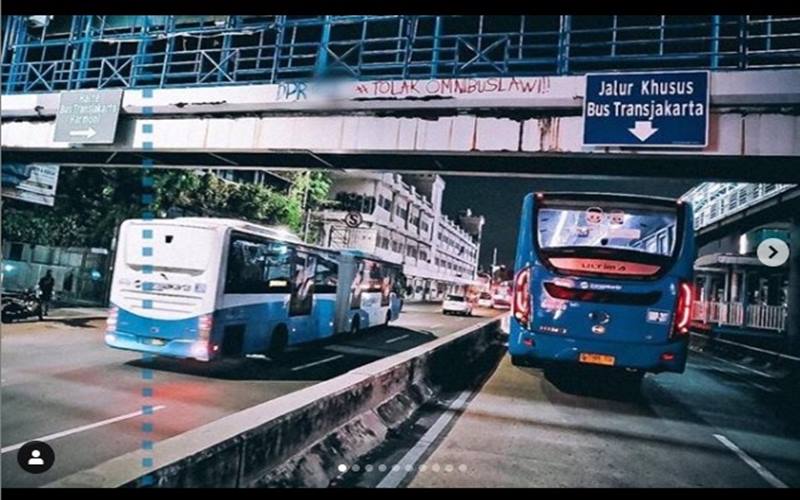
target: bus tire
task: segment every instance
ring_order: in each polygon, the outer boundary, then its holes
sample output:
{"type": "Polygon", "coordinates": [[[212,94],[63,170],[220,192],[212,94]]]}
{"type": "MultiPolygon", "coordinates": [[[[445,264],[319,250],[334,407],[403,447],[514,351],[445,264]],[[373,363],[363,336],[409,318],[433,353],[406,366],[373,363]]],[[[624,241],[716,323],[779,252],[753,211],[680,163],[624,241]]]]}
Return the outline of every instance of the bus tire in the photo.
{"type": "Polygon", "coordinates": [[[284,325],[280,325],[274,330],[270,340],[270,344],[266,354],[273,360],[277,360],[281,358],[285,352],[288,345],[288,330],[284,325]]]}
{"type": "Polygon", "coordinates": [[[529,356],[517,356],[511,355],[511,364],[515,366],[520,366],[528,368],[540,368],[540,363],[533,358],[529,356]]]}
{"type": "Polygon", "coordinates": [[[351,323],[350,329],[349,331],[349,335],[355,335],[359,332],[360,324],[360,318],[357,314],[352,318],[351,323]]]}
{"type": "Polygon", "coordinates": [[[511,361],[512,365],[522,367],[527,367],[532,365],[531,360],[527,357],[523,356],[511,355],[511,361]]]}

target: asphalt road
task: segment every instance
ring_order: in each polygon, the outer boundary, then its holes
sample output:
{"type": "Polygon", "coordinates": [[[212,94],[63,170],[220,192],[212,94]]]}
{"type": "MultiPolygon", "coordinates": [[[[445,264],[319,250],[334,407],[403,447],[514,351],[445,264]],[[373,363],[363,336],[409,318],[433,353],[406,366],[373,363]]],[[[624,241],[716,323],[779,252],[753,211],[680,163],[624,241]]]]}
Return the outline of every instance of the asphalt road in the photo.
{"type": "Polygon", "coordinates": [[[706,354],[692,353],[685,374],[648,375],[639,392],[619,386],[604,370],[554,371],[512,366],[507,354],[481,388],[453,395],[426,413],[380,452],[352,467],[342,486],[471,487],[800,487],[800,433],[796,416],[784,411],[786,399],[795,396],[778,391],[778,382],[745,366],[706,354]]]}
{"type": "Polygon", "coordinates": [[[407,304],[399,320],[388,327],[369,330],[353,337],[343,337],[289,353],[280,363],[257,357],[226,361],[212,368],[202,363],[163,359],[144,363],[140,354],[110,349],[103,344],[104,320],[32,321],[2,326],[1,395],[2,487],[28,487],[41,485],[139,448],[144,436],[141,426],[144,420],[153,421],[152,441],[157,442],[230,414],[341,374],[362,365],[455,332],[500,311],[479,310],[474,317],[443,316],[437,306],[407,304]],[[28,474],[19,467],[16,456],[18,446],[30,440],[44,440],[53,447],[56,458],[53,468],[42,474],[28,474]],[[152,367],[154,379],[145,381],[142,377],[142,367],[152,367]],[[141,415],[142,404],[154,405],[153,416],[141,415]],[[141,390],[146,384],[154,387],[154,395],[145,399],[141,390]]]}

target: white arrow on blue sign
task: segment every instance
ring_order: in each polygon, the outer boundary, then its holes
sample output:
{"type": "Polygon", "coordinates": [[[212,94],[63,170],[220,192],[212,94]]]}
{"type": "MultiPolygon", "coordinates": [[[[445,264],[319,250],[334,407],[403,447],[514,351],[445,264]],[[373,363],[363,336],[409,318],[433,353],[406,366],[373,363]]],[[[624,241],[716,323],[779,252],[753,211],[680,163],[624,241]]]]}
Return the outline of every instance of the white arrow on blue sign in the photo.
{"type": "Polygon", "coordinates": [[[709,71],[688,71],[683,72],[587,74],[583,113],[584,123],[584,145],[591,146],[687,147],[705,147],[708,141],[709,97],[709,71]]]}

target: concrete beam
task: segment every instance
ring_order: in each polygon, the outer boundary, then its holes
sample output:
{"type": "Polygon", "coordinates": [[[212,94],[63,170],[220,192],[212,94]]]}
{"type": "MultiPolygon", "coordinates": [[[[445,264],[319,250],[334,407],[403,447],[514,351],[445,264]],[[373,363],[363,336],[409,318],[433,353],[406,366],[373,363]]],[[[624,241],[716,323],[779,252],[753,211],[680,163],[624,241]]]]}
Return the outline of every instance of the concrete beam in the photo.
{"type": "MultiPolygon", "coordinates": [[[[709,122],[709,146],[693,149],[594,147],[583,147],[583,119],[579,116],[569,116],[520,119],[498,118],[470,115],[421,118],[382,116],[270,116],[233,118],[223,117],[176,117],[151,119],[128,117],[120,118],[114,150],[142,149],[145,141],[152,144],[153,151],[184,151],[188,153],[249,151],[304,150],[319,152],[395,151],[401,154],[409,152],[509,152],[532,153],[589,153],[593,155],[673,155],[678,154],[744,156],[800,156],[800,116],[780,113],[729,113],[712,113],[709,122]],[[143,125],[153,125],[151,133],[144,134],[143,125]]],[[[88,145],[76,146],[53,142],[55,121],[22,121],[2,121],[2,148],[41,149],[68,148],[81,151],[102,150],[109,147],[88,145]]]]}
{"type": "MultiPolygon", "coordinates": [[[[247,114],[260,113],[317,113],[386,111],[407,112],[415,110],[440,111],[481,108],[491,109],[546,110],[580,114],[585,90],[585,76],[543,76],[511,78],[474,78],[347,82],[331,83],[291,82],[263,85],[227,85],[223,86],[152,89],[152,96],[145,98],[141,89],[124,90],[122,109],[124,114],[141,115],[144,106],[151,108],[154,115],[247,114]]],[[[773,70],[711,72],[711,107],[797,106],[800,102],[800,69],[777,69],[773,70]]],[[[59,93],[5,94],[0,98],[2,119],[52,117],[59,107],[59,93]]]]}

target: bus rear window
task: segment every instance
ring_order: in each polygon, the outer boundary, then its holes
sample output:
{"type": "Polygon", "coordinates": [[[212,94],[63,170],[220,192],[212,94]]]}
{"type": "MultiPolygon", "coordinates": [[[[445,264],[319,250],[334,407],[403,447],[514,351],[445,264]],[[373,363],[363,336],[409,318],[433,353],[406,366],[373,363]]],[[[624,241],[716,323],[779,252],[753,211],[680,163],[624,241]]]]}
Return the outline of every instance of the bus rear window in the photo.
{"type": "Polygon", "coordinates": [[[158,269],[164,268],[185,271],[191,273],[200,273],[205,271],[209,265],[210,254],[217,237],[215,231],[205,228],[157,223],[159,224],[135,223],[128,226],[126,239],[127,243],[124,249],[125,263],[130,266],[138,266],[151,265],[158,269]]]}
{"type": "Polygon", "coordinates": [[[651,206],[634,203],[605,200],[549,200],[539,208],[537,216],[538,240],[539,247],[543,250],[576,249],[614,249],[640,252],[645,254],[671,257],[676,247],[676,231],[677,209],[664,206],[651,206]]]}

